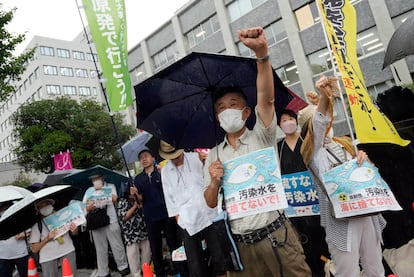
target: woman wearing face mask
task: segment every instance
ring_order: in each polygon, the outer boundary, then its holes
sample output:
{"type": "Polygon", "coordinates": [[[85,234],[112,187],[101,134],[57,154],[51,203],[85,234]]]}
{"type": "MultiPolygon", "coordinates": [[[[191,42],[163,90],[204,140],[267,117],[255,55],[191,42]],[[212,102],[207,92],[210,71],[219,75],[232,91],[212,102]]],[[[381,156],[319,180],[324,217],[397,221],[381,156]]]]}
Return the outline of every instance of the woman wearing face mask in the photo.
{"type": "MultiPolygon", "coordinates": [[[[39,259],[42,269],[42,277],[53,277],[60,276],[58,266],[64,258],[67,258],[70,264],[74,276],[76,276],[76,258],[75,249],[69,233],[67,233],[60,237],[54,239],[55,235],[55,231],[49,231],[46,225],[42,220],[54,212],[54,199],[45,199],[38,201],[35,205],[36,211],[40,214],[42,218],[38,223],[34,224],[31,230],[30,242],[34,253],[39,253],[39,259]]],[[[73,222],[70,227],[70,231],[72,234],[76,234],[78,229],[76,225],[73,222]]]]}
{"type": "Polygon", "coordinates": [[[98,277],[106,277],[110,276],[110,272],[108,264],[108,242],[109,242],[119,273],[123,276],[129,275],[130,271],[128,264],[124,245],[122,241],[121,232],[115,208],[115,205],[118,199],[117,191],[114,184],[108,183],[104,180],[105,177],[102,173],[98,172],[88,176],[94,186],[88,188],[85,193],[83,199],[88,213],[93,211],[96,209],[105,209],[106,213],[109,218],[109,224],[93,230],[91,230],[92,235],[96,251],[98,272],[98,277]],[[102,190],[107,187],[110,191],[110,195],[109,199],[99,200],[94,200],[97,196],[102,195],[102,190]]]}
{"type": "Polygon", "coordinates": [[[322,187],[322,174],[328,171],[344,158],[351,156],[355,157],[359,165],[368,158],[365,152],[360,150],[356,152],[351,149],[344,154],[342,158],[339,155],[341,147],[334,149],[330,148],[331,141],[326,138],[332,125],[333,115],[333,94],[339,91],[336,78],[322,75],[315,85],[321,93],[320,99],[316,109],[305,109],[298,112],[299,122],[304,122],[302,129],[304,140],[301,148],[301,152],[305,163],[309,169],[318,192],[320,209],[321,224],[324,228],[326,233],[326,239],[336,271],[335,277],[360,276],[360,266],[364,271],[365,275],[369,277],[380,277],[385,275],[382,260],[382,251],[381,247],[382,237],[382,231],[386,223],[384,219],[380,214],[338,219],[332,216],[332,209],[328,197],[322,187]]]}
{"type": "MultiPolygon", "coordinates": [[[[324,276],[324,266],[320,259],[321,255],[328,257],[329,253],[327,245],[325,241],[325,231],[320,225],[320,219],[318,215],[313,216],[291,217],[290,219],[298,233],[304,250],[307,262],[314,276],[324,276]]],[[[298,130],[297,114],[293,111],[285,108],[282,112],[278,120],[278,124],[285,136],[282,140],[278,142],[278,150],[282,175],[307,171],[307,168],[303,161],[300,151],[303,140],[298,130]]]]}

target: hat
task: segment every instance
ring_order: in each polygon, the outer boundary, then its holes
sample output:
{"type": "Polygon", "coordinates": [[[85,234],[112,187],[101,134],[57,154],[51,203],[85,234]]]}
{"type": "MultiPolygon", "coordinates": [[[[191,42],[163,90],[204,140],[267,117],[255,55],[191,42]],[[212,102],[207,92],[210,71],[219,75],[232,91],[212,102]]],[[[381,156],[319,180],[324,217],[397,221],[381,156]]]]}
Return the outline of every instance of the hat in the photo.
{"type": "Polygon", "coordinates": [[[39,210],[38,208],[39,204],[46,202],[47,202],[51,205],[54,205],[55,203],[56,202],[52,199],[45,199],[38,201],[35,205],[35,209],[38,210],[39,210]]]}
{"type": "Polygon", "coordinates": [[[313,105],[314,104],[310,104],[304,108],[297,113],[297,121],[300,127],[303,128],[304,125],[313,115],[317,106],[313,105]]]}
{"type": "Polygon", "coordinates": [[[159,153],[161,157],[167,160],[175,159],[176,158],[180,156],[184,151],[183,149],[176,149],[165,141],[161,140],[160,143],[159,153]]]}

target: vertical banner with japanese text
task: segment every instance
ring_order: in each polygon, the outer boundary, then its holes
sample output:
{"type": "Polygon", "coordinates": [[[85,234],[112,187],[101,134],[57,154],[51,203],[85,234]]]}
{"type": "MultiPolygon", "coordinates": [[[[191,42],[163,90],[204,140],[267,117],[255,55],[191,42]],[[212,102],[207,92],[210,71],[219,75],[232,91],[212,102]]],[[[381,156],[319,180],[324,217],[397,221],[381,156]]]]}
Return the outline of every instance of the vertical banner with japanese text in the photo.
{"type": "Polygon", "coordinates": [[[319,9],[321,14],[321,18],[324,25],[331,49],[334,55],[336,63],[341,74],[349,103],[354,123],[356,135],[361,143],[392,143],[404,146],[408,145],[410,141],[402,139],[389,119],[378,110],[374,105],[367,92],[363,76],[358,63],[356,48],[356,13],[352,4],[347,0],[318,0],[319,9]]]}
{"type": "Polygon", "coordinates": [[[94,42],[105,80],[105,85],[110,109],[114,111],[124,110],[132,104],[131,87],[131,83],[128,68],[127,30],[126,21],[126,16],[124,0],[82,0],[90,31],[94,42]]]}

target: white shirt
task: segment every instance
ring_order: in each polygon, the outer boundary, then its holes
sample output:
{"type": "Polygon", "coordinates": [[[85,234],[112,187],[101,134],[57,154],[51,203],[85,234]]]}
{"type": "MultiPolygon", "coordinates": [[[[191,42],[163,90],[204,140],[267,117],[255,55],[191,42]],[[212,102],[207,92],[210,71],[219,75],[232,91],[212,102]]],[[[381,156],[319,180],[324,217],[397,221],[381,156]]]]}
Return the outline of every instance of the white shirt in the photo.
{"type": "Polygon", "coordinates": [[[172,161],[168,161],[166,165],[162,168],[161,173],[163,188],[168,214],[171,217],[179,215],[178,224],[181,228],[186,229],[190,236],[195,234],[212,224],[212,220],[217,214],[217,209],[213,209],[208,207],[205,201],[204,196],[203,165],[199,158],[197,153],[184,153],[184,161],[183,165],[176,167],[172,161]]]}
{"type": "MultiPolygon", "coordinates": [[[[73,243],[69,233],[67,233],[62,236],[64,241],[62,245],[56,240],[51,240],[46,243],[40,250],[39,255],[39,262],[42,263],[48,262],[57,259],[75,251],[73,243]]],[[[34,224],[31,231],[30,243],[37,243],[44,239],[48,236],[49,231],[46,225],[42,222],[42,232],[41,234],[37,223],[34,224]]]]}
{"type": "Polygon", "coordinates": [[[13,236],[8,239],[4,240],[0,240],[0,259],[7,259],[5,260],[17,259],[28,255],[28,253],[25,240],[24,239],[18,240],[13,236]]]}
{"type": "MultiPolygon", "coordinates": [[[[115,208],[113,203],[111,199],[110,203],[109,203],[106,208],[107,214],[108,215],[110,219],[110,223],[113,223],[118,222],[118,218],[117,217],[115,208]]],[[[88,198],[89,198],[93,195],[96,190],[94,187],[89,187],[86,191],[83,198],[83,203],[87,204],[86,203],[88,198]]],[[[113,184],[104,182],[104,186],[109,187],[111,187],[112,192],[112,196],[113,195],[117,196],[117,194],[115,186],[113,184]]]]}

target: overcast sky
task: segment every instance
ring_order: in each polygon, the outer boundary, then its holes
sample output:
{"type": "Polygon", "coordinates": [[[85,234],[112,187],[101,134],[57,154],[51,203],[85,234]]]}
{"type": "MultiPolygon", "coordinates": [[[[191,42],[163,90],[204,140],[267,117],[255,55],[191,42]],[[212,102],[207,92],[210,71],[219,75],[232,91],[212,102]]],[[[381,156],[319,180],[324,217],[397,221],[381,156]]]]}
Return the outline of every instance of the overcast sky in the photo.
{"type": "MultiPolygon", "coordinates": [[[[2,10],[13,7],[17,7],[13,20],[6,29],[14,33],[26,33],[26,41],[19,46],[18,53],[26,47],[28,43],[35,35],[67,40],[73,40],[83,29],[79,13],[77,7],[76,0],[1,0],[2,5],[2,10]]],[[[190,1],[188,0],[125,0],[127,15],[128,41],[128,49],[132,48],[144,38],[154,31],[172,17],[174,13],[190,1]]],[[[82,16],[85,18],[82,8],[81,10],[82,16]]],[[[82,0],[77,0],[80,6],[82,0]]],[[[86,25],[86,19],[84,19],[86,25]]]]}

